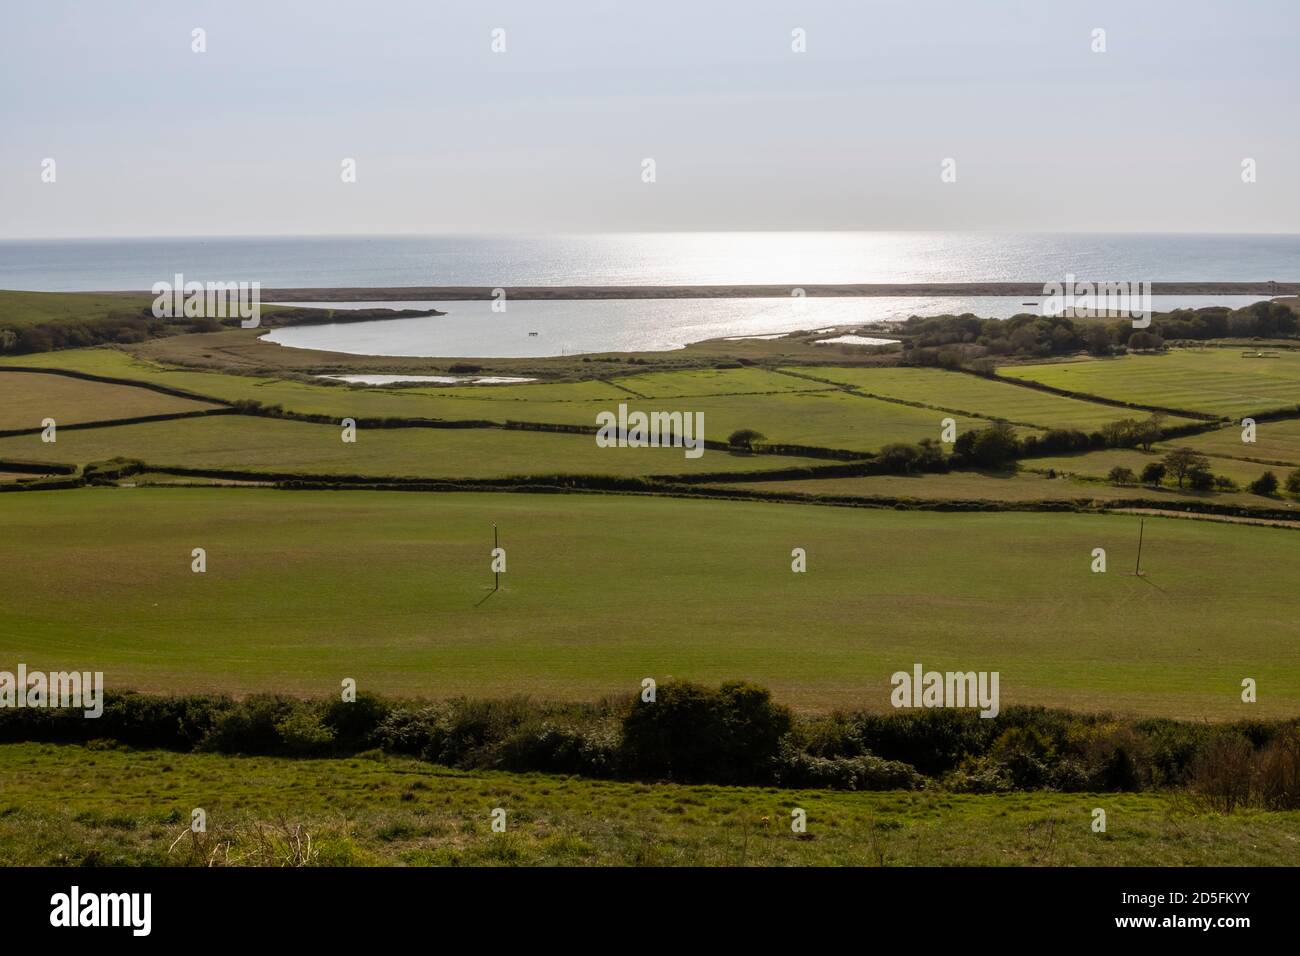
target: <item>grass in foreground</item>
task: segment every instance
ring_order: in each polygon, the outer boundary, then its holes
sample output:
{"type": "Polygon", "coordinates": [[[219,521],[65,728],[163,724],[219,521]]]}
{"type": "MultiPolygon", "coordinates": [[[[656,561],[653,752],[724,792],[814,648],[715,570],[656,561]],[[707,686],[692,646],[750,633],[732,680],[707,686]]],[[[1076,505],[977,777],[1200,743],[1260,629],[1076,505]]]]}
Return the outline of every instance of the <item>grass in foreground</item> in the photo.
{"type": "Polygon", "coordinates": [[[31,744],[0,745],[0,861],[12,865],[1090,865],[1296,865],[1300,860],[1300,813],[1244,812],[1225,817],[1198,813],[1181,797],[1170,794],[1028,794],[968,796],[923,792],[850,793],[605,782],[543,775],[456,771],[378,754],[349,759],[291,760],[31,744]],[[187,828],[194,808],[207,812],[207,833],[191,835],[187,828]],[[794,806],[807,812],[807,833],[796,836],[789,826],[794,806]],[[1092,810],[1098,806],[1107,812],[1107,832],[1091,832],[1092,810]],[[492,833],[490,813],[505,808],[508,832],[492,833]]]}
{"type": "Polygon", "coordinates": [[[801,709],[888,708],[889,675],[920,660],[927,668],[1000,671],[1002,701],[1193,718],[1285,717],[1300,708],[1300,661],[1293,652],[1300,619],[1300,550],[1293,530],[1146,518],[1145,579],[1128,576],[1137,542],[1136,518],[1110,515],[1022,513],[955,514],[611,495],[439,494],[220,489],[110,488],[0,495],[0,664],[102,670],[111,689],[335,694],[345,676],[374,693],[444,698],[458,694],[583,699],[635,690],[645,676],[714,682],[741,677],[771,688],[777,699],[801,709]],[[493,522],[509,557],[500,594],[489,590],[493,522]],[[1259,704],[1240,703],[1243,677],[1259,681],[1259,704]],[[1109,573],[1089,572],[1095,547],[1108,549],[1109,573]],[[807,549],[808,573],[791,573],[791,548],[807,549]],[[207,573],[191,572],[191,550],[207,549],[207,573]]]}

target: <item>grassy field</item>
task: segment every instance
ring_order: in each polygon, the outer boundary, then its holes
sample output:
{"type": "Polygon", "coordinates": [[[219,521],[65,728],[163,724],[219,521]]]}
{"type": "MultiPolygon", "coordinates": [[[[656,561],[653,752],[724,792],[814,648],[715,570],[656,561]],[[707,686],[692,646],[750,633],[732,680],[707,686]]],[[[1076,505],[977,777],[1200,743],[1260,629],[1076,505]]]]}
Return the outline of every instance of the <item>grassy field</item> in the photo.
{"type": "Polygon", "coordinates": [[[753,679],[798,708],[888,707],[889,675],[918,661],[937,669],[998,670],[1003,701],[1190,717],[1286,716],[1300,707],[1300,660],[1291,652],[1300,629],[1300,595],[1290,585],[1300,567],[1295,531],[1147,518],[1144,580],[1125,575],[1136,544],[1135,518],[1084,514],[894,512],[794,505],[597,495],[427,494],[135,488],[22,493],[0,496],[0,662],[25,662],[33,669],[102,669],[111,688],[332,694],[346,676],[373,691],[444,698],[458,693],[584,699],[636,688],[642,678],[753,679]],[[498,523],[509,563],[501,592],[490,594],[492,523],[498,523]],[[1240,681],[1249,675],[1260,682],[1260,703],[1249,707],[1238,700],[1240,681]],[[1108,549],[1111,573],[1089,573],[1094,547],[1108,549]],[[808,573],[790,573],[793,547],[808,549],[808,573]],[[207,573],[191,573],[191,549],[207,549],[207,573]]]}
{"type": "MultiPolygon", "coordinates": [[[[1242,442],[1242,428],[1236,423],[1224,428],[1178,440],[1178,444],[1194,448],[1207,455],[1284,462],[1291,466],[1300,467],[1300,419],[1286,419],[1282,420],[1258,422],[1256,426],[1256,441],[1251,443],[1242,442]]],[[[1274,469],[1282,479],[1285,469],[1274,469]]]]}
{"type": "MultiPolygon", "coordinates": [[[[1180,439],[1176,442],[1154,446],[1152,452],[1144,452],[1139,449],[1111,449],[1068,455],[1037,457],[1022,462],[1022,467],[1042,472],[1051,469],[1061,473],[1099,478],[1105,478],[1113,467],[1127,467],[1140,476],[1142,469],[1149,463],[1160,461],[1171,448],[1194,444],[1180,439]]],[[[1267,470],[1272,470],[1282,478],[1277,467],[1238,460],[1232,458],[1210,457],[1210,468],[1213,473],[1231,478],[1244,488],[1267,470]]],[[[1255,496],[1254,505],[1266,504],[1271,500],[1255,496]]]]}
{"type": "Polygon", "coordinates": [[[745,472],[825,465],[823,460],[705,450],[699,458],[687,458],[682,448],[600,448],[593,436],[484,428],[360,428],[355,443],[345,443],[339,426],[238,415],[223,415],[200,419],[146,423],[62,432],[54,444],[43,443],[39,434],[0,438],[0,460],[28,460],[82,465],[117,457],[139,459],[153,466],[318,475],[353,475],[383,477],[474,478],[567,474],[627,476],[713,472],[745,472]]]}
{"type": "MultiPolygon", "coordinates": [[[[617,379],[622,388],[602,382],[410,389],[353,388],[162,367],[114,349],[92,349],[43,354],[12,360],[16,364],[39,367],[66,368],[126,379],[153,382],[227,401],[252,399],[299,413],[345,418],[391,417],[594,425],[597,412],[626,403],[630,410],[704,412],[707,438],[724,441],[732,431],[748,427],[762,432],[769,441],[869,452],[891,442],[938,438],[945,413],[846,394],[840,390],[809,382],[806,391],[790,391],[800,380],[753,370],[725,370],[727,375],[685,371],[656,375],[649,387],[658,392],[673,387],[697,394],[640,400],[626,389],[639,391],[637,375],[617,379]],[[743,390],[735,394],[702,394],[717,388],[743,390]],[[764,393],[745,393],[744,388],[763,387],[764,393]]],[[[961,430],[982,426],[979,420],[955,415],[961,430]]]]}
{"type": "Polygon", "coordinates": [[[64,376],[27,373],[5,373],[0,367],[0,430],[39,428],[44,418],[53,418],[59,425],[191,411],[214,407],[211,403],[193,401],[145,389],[75,379],[64,376]]]}
{"type": "Polygon", "coordinates": [[[1109,483],[1077,480],[1060,475],[1050,479],[1046,474],[1028,469],[1038,467],[1038,458],[1024,463],[1026,470],[1014,473],[957,472],[921,475],[877,475],[857,477],[797,479],[755,482],[749,481],[720,483],[715,486],[737,490],[835,496],[900,498],[921,501],[947,502],[953,500],[1022,503],[1083,500],[1101,505],[1140,499],[1192,504],[1208,500],[1245,507],[1281,507],[1280,501],[1241,493],[1181,493],[1173,487],[1154,489],[1144,486],[1114,486],[1109,483]]]}
{"type": "Polygon", "coordinates": [[[28,744],[0,745],[0,861],[12,865],[803,865],[1263,866],[1300,864],[1300,813],[1241,812],[1227,817],[1198,813],[1180,797],[1164,794],[1021,794],[980,796],[904,792],[852,793],[607,782],[544,775],[457,771],[392,757],[298,760],[28,744]],[[208,831],[200,836],[187,834],[191,811],[198,806],[206,810],[208,831]],[[788,821],[795,806],[807,811],[807,833],[793,835],[788,821]],[[506,810],[507,832],[491,833],[490,814],[497,806],[506,810]],[[1095,806],[1107,810],[1107,832],[1093,834],[1090,825],[1095,806]],[[311,837],[310,856],[291,850],[293,835],[311,837]]]}
{"type": "Polygon", "coordinates": [[[1029,380],[1076,392],[1121,401],[1235,417],[1300,404],[1300,352],[1282,352],[1271,358],[1244,358],[1238,349],[1178,350],[1152,355],[1129,355],[1117,358],[1003,367],[998,373],[1007,377],[1029,380]]]}
{"type": "Polygon", "coordinates": [[[152,306],[154,297],[150,295],[123,293],[55,293],[0,290],[0,328],[18,328],[32,325],[101,319],[113,314],[132,312],[137,313],[152,306]]]}
{"type": "MultiPolygon", "coordinates": [[[[1098,430],[1106,423],[1133,416],[1129,411],[1111,406],[1059,396],[973,375],[926,368],[796,368],[791,371],[841,383],[873,395],[974,413],[1050,429],[1098,430]]],[[[1168,425],[1187,424],[1190,420],[1170,417],[1168,425]]]]}

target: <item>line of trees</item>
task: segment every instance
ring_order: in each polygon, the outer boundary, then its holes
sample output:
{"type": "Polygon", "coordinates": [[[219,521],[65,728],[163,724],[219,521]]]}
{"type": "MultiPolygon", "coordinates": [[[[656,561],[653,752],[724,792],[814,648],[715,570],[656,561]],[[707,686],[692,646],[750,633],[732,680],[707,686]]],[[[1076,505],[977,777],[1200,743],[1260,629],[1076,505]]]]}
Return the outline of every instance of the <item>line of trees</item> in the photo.
{"type": "Polygon", "coordinates": [[[904,363],[955,368],[965,366],[990,371],[993,360],[1000,357],[1041,357],[1085,351],[1101,358],[1130,350],[1158,350],[1171,340],[1203,340],[1219,338],[1292,338],[1300,334],[1300,316],[1284,304],[1263,300],[1235,311],[1222,306],[1180,310],[1156,315],[1147,329],[1134,329],[1130,319],[1096,319],[1020,314],[1007,319],[982,319],[971,313],[924,318],[914,317],[902,324],[904,363]]]}

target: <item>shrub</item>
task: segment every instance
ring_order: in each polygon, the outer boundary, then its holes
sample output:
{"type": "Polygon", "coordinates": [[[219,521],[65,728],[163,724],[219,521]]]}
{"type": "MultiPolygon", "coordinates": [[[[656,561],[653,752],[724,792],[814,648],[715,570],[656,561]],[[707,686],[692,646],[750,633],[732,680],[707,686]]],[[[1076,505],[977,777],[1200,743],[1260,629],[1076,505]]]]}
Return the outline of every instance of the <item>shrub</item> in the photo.
{"type": "Polygon", "coordinates": [[[1166,468],[1164,464],[1159,462],[1151,462],[1146,465],[1141,474],[1141,483],[1151,485],[1159,485],[1163,482],[1166,472],[1166,468]]]}
{"type": "Polygon", "coordinates": [[[1246,805],[1250,797],[1251,787],[1253,750],[1249,741],[1238,733],[1222,732],[1213,737],[1195,759],[1192,770],[1191,789],[1197,803],[1212,811],[1226,814],[1246,805]]]}
{"type": "Polygon", "coordinates": [[[1111,483],[1118,486],[1132,484],[1135,479],[1134,472],[1129,468],[1122,466],[1117,466],[1112,468],[1107,477],[1111,483]]]}
{"type": "Polygon", "coordinates": [[[761,433],[752,429],[739,429],[732,432],[728,439],[728,444],[733,448],[751,450],[755,442],[761,441],[766,437],[761,433]]]}
{"type": "Polygon", "coordinates": [[[776,766],[776,781],[782,787],[819,788],[856,791],[911,790],[922,789],[926,780],[912,767],[902,762],[890,761],[870,755],[830,758],[813,756],[798,749],[787,741],[782,746],[776,766]]]}
{"type": "Polygon", "coordinates": [[[637,701],[623,721],[623,756],[625,768],[633,774],[668,778],[681,782],[749,783],[771,780],[781,739],[789,732],[793,721],[787,709],[772,702],[768,690],[742,682],[726,682],[717,690],[686,682],[670,682],[658,687],[655,702],[637,701]]]}
{"type": "Polygon", "coordinates": [[[336,700],[329,705],[323,717],[323,723],[343,750],[353,752],[367,749],[375,744],[377,731],[390,712],[390,705],[374,694],[362,692],[351,702],[336,700]]]}
{"type": "Polygon", "coordinates": [[[335,734],[332,728],[326,725],[319,710],[298,706],[275,724],[275,728],[283,744],[291,753],[303,755],[319,754],[328,750],[335,740],[335,734]]]}
{"type": "Polygon", "coordinates": [[[1279,485],[1279,481],[1276,475],[1271,471],[1267,471],[1249,485],[1249,490],[1255,494],[1265,496],[1271,496],[1277,493],[1279,485]]]}
{"type": "Polygon", "coordinates": [[[1292,726],[1275,737],[1257,757],[1255,778],[1259,806],[1267,810],[1300,810],[1300,727],[1292,726]]]}
{"type": "Polygon", "coordinates": [[[283,741],[278,726],[287,720],[295,709],[306,705],[302,702],[274,695],[255,695],[221,712],[200,744],[201,748],[224,753],[257,754],[273,754],[283,749],[283,741]]]}

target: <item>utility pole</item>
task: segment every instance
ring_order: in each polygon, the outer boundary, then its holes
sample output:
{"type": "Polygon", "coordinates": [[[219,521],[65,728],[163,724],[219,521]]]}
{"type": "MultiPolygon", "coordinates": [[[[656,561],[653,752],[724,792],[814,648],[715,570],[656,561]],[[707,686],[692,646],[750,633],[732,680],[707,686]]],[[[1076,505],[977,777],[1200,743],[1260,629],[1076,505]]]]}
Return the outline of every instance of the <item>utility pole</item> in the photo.
{"type": "MultiPolygon", "coordinates": [[[[499,550],[498,533],[496,522],[493,523],[494,539],[494,546],[493,551],[495,564],[495,556],[499,550]]],[[[494,591],[499,590],[499,571],[494,571],[494,591]]]]}
{"type": "Polygon", "coordinates": [[[1141,519],[1138,549],[1137,554],[1137,560],[1135,570],[1135,576],[1141,576],[1140,564],[1144,532],[1144,518],[1141,519]]]}

